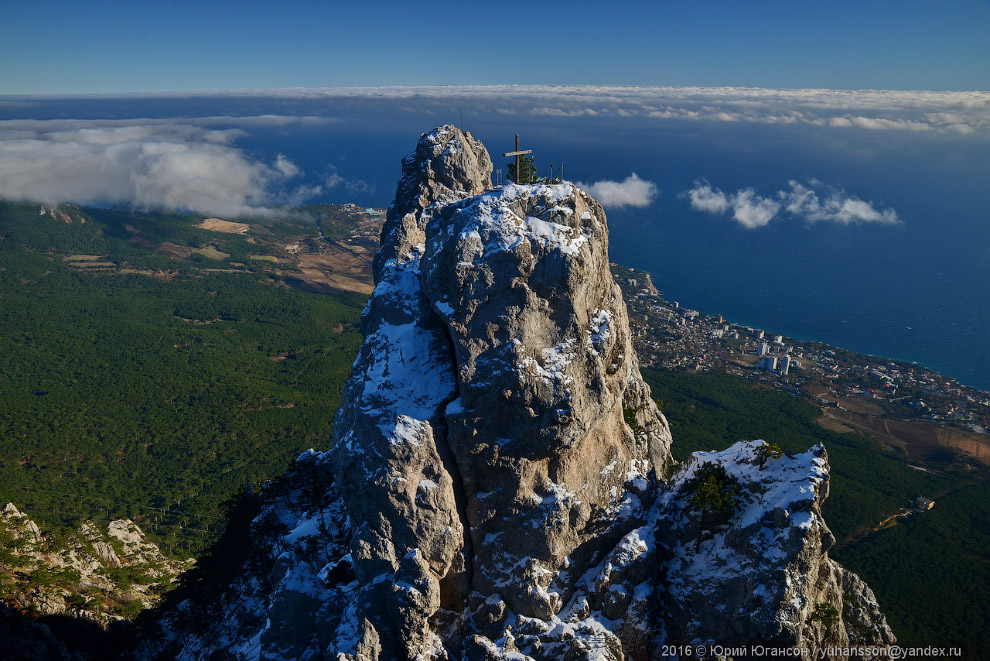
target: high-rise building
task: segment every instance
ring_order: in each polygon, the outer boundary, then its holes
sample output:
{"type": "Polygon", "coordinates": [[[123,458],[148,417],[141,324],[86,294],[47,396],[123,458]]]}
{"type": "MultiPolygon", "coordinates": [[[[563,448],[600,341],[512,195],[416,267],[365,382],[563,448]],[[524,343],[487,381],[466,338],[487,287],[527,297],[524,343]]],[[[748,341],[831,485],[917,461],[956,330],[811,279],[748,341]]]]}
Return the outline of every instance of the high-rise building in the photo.
{"type": "Polygon", "coordinates": [[[758,356],[766,356],[769,352],[769,344],[766,342],[761,342],[758,346],[758,356]]]}

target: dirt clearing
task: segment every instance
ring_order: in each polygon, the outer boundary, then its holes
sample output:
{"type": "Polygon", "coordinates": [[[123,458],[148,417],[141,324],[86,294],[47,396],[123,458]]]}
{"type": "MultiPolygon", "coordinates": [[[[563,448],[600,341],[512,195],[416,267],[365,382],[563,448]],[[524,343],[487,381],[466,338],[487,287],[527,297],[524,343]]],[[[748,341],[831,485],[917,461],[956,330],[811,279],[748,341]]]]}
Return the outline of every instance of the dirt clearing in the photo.
{"type": "Polygon", "coordinates": [[[250,228],[248,224],[226,221],[216,218],[208,218],[197,224],[195,227],[211,231],[232,234],[246,234],[250,228]]]}

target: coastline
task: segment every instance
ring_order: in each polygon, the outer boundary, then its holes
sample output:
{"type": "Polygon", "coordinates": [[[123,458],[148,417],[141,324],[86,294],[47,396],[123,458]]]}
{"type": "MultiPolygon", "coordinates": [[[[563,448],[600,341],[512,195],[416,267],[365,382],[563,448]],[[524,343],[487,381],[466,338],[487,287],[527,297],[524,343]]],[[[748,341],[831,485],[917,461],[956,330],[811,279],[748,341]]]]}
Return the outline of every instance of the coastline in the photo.
{"type": "Polygon", "coordinates": [[[689,309],[664,299],[648,272],[612,263],[612,270],[623,291],[630,314],[636,348],[642,366],[704,372],[721,371],[754,380],[761,385],[795,394],[818,406],[822,412],[821,423],[845,432],[858,432],[871,436],[911,461],[922,464],[941,452],[960,452],[982,463],[990,463],[990,394],[917,363],[863,353],[815,340],[806,340],[689,309]]]}

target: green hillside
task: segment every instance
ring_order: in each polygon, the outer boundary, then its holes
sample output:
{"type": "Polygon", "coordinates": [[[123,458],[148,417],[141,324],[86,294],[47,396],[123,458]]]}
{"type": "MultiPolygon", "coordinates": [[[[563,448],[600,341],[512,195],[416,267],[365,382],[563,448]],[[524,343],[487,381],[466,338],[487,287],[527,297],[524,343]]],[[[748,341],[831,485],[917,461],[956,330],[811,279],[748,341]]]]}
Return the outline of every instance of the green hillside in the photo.
{"type": "Polygon", "coordinates": [[[253,242],[243,235],[220,235],[193,227],[200,218],[175,214],[141,214],[60,207],[67,218],[39,214],[39,205],[0,203],[0,482],[0,504],[11,501],[49,530],[76,528],[81,520],[133,517],[157,540],[177,553],[202,551],[223,526],[224,502],[253,482],[278,476],[303,449],[328,446],[333,415],[361,339],[358,324],[363,297],[355,295],[321,295],[289,290],[271,276],[269,262],[248,259],[247,255],[278,251],[265,237],[314,231],[285,223],[252,227],[253,242]],[[198,253],[184,253],[171,246],[212,246],[244,262],[222,269],[198,253]],[[180,256],[161,251],[162,244],[180,256]]]}

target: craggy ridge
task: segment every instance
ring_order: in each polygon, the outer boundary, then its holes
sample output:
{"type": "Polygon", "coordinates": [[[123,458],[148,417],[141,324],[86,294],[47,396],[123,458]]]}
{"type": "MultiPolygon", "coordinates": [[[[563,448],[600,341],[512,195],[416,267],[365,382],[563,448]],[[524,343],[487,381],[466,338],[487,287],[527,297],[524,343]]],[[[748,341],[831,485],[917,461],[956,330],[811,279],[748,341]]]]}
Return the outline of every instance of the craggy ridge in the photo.
{"type": "Polygon", "coordinates": [[[293,487],[270,495],[253,528],[251,565],[198,625],[207,632],[190,636],[185,623],[199,612],[191,600],[166,615],[144,655],[172,654],[195,659],[222,648],[253,658],[422,659],[653,659],[658,643],[759,641],[818,649],[852,642],[888,644],[894,641],[869,587],[826,557],[832,539],[819,510],[827,492],[827,457],[819,446],[798,457],[761,458],[762,442],[740,443],[722,453],[697,453],[671,480],[670,430],[639,373],[621,294],[609,271],[607,223],[599,202],[571,184],[491,186],[492,162],[481,143],[453,126],[443,126],[421,136],[415,152],[407,157],[375,262],[376,287],[362,317],[365,339],[345,391],[329,451],[303,454],[287,481],[293,487]],[[693,478],[705,463],[720,467],[732,499],[724,520],[713,520],[697,510],[693,478]]]}

